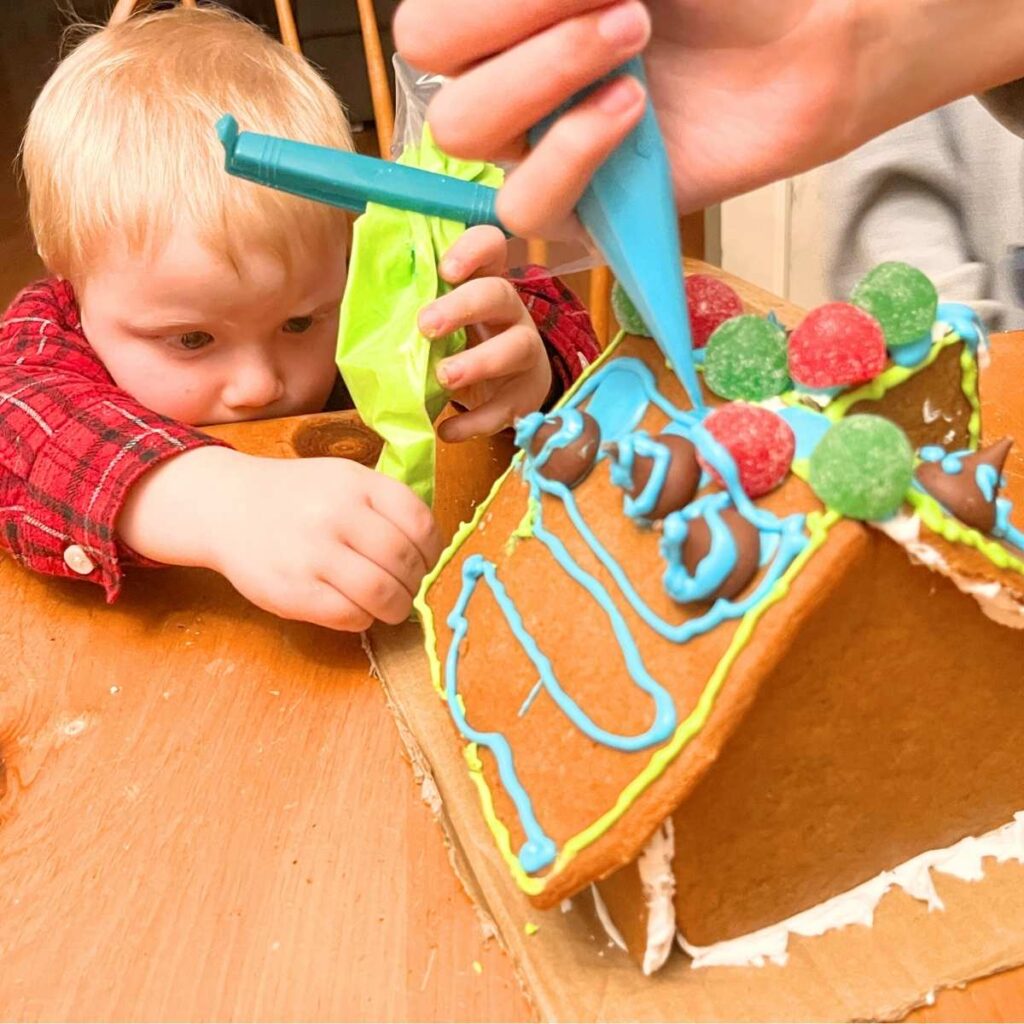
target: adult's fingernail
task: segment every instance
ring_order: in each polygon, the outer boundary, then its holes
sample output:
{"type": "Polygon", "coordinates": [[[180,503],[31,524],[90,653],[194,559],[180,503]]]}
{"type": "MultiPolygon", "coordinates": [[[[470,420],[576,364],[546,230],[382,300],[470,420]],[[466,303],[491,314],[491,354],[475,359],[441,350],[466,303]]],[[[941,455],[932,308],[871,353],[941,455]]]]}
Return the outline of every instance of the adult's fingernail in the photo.
{"type": "Polygon", "coordinates": [[[610,115],[618,115],[634,107],[643,94],[642,88],[637,80],[629,76],[625,76],[607,85],[597,98],[598,108],[604,113],[610,115]]]}
{"type": "Polygon", "coordinates": [[[429,308],[422,311],[419,317],[419,325],[422,332],[429,337],[435,337],[440,334],[443,324],[442,317],[434,310],[429,308]]]}
{"type": "Polygon", "coordinates": [[[598,33],[605,39],[627,49],[644,43],[648,36],[650,27],[648,14],[643,4],[635,1],[617,5],[600,18],[597,25],[598,33]]]}

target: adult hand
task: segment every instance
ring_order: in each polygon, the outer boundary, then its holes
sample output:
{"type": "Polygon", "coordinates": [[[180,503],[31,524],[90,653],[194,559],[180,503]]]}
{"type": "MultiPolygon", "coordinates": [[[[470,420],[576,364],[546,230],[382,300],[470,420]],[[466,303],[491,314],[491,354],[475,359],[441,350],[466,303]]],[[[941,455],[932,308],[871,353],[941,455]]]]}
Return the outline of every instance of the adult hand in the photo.
{"type": "Polygon", "coordinates": [[[527,151],[526,130],[582,88],[644,49],[650,90],[668,146],[680,209],[685,212],[832,159],[886,129],[952,99],[1024,75],[1024,5],[1017,0],[778,0],[767,7],[762,0],[649,0],[487,0],[405,0],[395,19],[398,50],[416,67],[451,77],[430,106],[429,117],[438,144],[458,156],[522,160],[499,196],[498,211],[504,223],[519,234],[557,235],[596,168],[637,122],[642,112],[642,90],[632,81],[615,80],[559,120],[533,152],[527,151]]]}

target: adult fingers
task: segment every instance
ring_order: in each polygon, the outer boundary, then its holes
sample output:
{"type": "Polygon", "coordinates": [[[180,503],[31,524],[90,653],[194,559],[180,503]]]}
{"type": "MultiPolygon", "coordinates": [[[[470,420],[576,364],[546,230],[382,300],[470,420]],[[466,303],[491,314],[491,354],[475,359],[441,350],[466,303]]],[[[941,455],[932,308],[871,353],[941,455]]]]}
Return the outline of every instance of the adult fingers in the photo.
{"type": "Polygon", "coordinates": [[[555,122],[524,161],[509,175],[497,198],[497,214],[507,229],[517,235],[554,237],[560,233],[594,174],[643,116],[645,92],[638,80],[627,75],[609,82],[555,122]]]}
{"type": "Polygon", "coordinates": [[[641,51],[650,35],[650,17],[640,0],[630,0],[562,21],[483,62],[445,84],[430,104],[428,119],[435,138],[441,148],[455,156],[498,160],[507,155],[509,146],[584,87],[589,86],[641,51]]]}
{"type": "Polygon", "coordinates": [[[609,0],[487,0],[486,4],[475,0],[406,0],[399,7],[393,22],[393,34],[398,52],[417,68],[438,74],[455,75],[491,54],[506,49],[557,22],[606,5],[609,0]]]}

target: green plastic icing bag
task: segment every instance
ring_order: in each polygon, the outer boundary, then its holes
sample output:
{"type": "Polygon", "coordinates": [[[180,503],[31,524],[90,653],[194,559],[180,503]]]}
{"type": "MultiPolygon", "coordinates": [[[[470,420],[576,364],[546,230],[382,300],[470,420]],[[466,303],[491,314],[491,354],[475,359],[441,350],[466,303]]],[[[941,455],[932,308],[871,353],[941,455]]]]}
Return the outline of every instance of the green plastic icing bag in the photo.
{"type": "MultiPolygon", "coordinates": [[[[337,363],[360,416],[385,442],[376,469],[406,484],[431,505],[434,491],[435,451],[434,421],[446,404],[449,396],[436,379],[436,367],[440,360],[465,348],[466,332],[461,329],[443,339],[431,341],[418,332],[417,319],[420,309],[451,288],[438,276],[437,267],[442,256],[465,230],[464,224],[370,203],[356,222],[346,290],[341,307],[337,363]]],[[[449,157],[437,148],[425,124],[421,145],[407,147],[398,162],[497,187],[501,184],[504,173],[494,165],[449,157]]]]}

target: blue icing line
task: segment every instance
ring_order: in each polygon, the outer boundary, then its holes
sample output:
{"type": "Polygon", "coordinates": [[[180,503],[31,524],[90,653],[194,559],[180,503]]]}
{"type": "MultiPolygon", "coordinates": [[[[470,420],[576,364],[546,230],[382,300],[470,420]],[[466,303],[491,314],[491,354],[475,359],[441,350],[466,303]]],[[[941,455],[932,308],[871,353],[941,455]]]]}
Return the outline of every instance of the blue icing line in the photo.
{"type": "Polygon", "coordinates": [[[1005,540],[1017,548],[1024,550],[1024,533],[1009,522],[1013,507],[1011,500],[999,497],[996,501],[996,524],[992,531],[993,536],[1005,540]]]}
{"type": "Polygon", "coordinates": [[[832,425],[832,421],[824,414],[802,406],[787,406],[777,412],[793,430],[796,444],[794,458],[808,460],[821,439],[832,425]]]}
{"type": "Polygon", "coordinates": [[[986,330],[977,314],[971,307],[958,303],[940,303],[936,315],[936,320],[948,325],[972,351],[976,352],[986,339],[986,330]]]}
{"type": "Polygon", "coordinates": [[[962,456],[970,453],[966,452],[956,452],[945,455],[941,460],[940,464],[942,471],[949,475],[957,475],[962,472],[963,467],[962,456]]]}
{"type": "MultiPolygon", "coordinates": [[[[523,471],[536,512],[532,536],[544,544],[567,574],[588,592],[608,618],[632,680],[651,697],[655,705],[652,725],[640,735],[623,736],[598,727],[559,685],[550,662],[522,624],[522,619],[497,576],[496,565],[475,554],[463,562],[463,589],[448,621],[454,634],[446,663],[446,692],[452,715],[463,736],[494,751],[501,780],[516,808],[527,839],[518,855],[525,872],[536,872],[552,861],[557,849],[536,820],[529,796],[518,781],[509,744],[502,734],[477,732],[467,722],[457,691],[458,652],[469,629],[465,611],[480,579],[488,585],[512,632],[539,673],[539,682],[569,719],[589,738],[620,750],[636,751],[661,743],[674,733],[678,716],[670,693],[648,674],[637,643],[605,586],[575,562],[562,541],[544,526],[541,493],[560,499],[572,524],[608,572],[627,601],[648,626],[670,641],[681,644],[731,618],[739,618],[765,598],[807,542],[802,514],[781,519],[753,504],[739,485],[738,471],[729,453],[700,424],[706,409],[698,413],[678,410],[659,393],[653,373],[640,360],[625,358],[608,364],[587,380],[560,413],[562,423],[535,458],[524,460],[523,471]],[[697,567],[692,582],[670,547],[666,575],[675,575],[677,588],[695,595],[710,593],[714,579],[724,579],[735,565],[735,544],[719,513],[730,503],[761,532],[763,565],[775,556],[760,585],[744,601],[717,600],[704,615],[676,625],[663,620],[641,599],[623,569],[598,540],[581,515],[570,488],[535,472],[553,451],[576,438],[583,423],[574,407],[589,399],[586,409],[599,423],[603,440],[615,440],[630,453],[645,443],[664,449],[644,434],[629,437],[653,402],[669,417],[671,431],[689,438],[724,482],[727,491],[704,496],[674,516],[681,525],[701,514],[706,515],[712,540],[708,554],[697,567]]],[[[545,418],[533,413],[517,426],[517,443],[526,450],[545,418]]],[[[637,501],[657,500],[660,484],[646,489],[637,501]]],[[[524,712],[538,690],[536,686],[524,706],[524,712]]]]}
{"type": "MultiPolygon", "coordinates": [[[[461,733],[472,741],[487,746],[495,757],[502,782],[515,805],[527,839],[520,849],[519,858],[524,870],[531,872],[537,871],[551,863],[556,855],[556,846],[537,821],[529,795],[519,782],[514,766],[510,745],[502,734],[479,732],[468,723],[456,690],[458,654],[469,624],[464,612],[478,579],[483,576],[494,591],[499,588],[503,594],[505,590],[495,576],[495,567],[480,556],[475,554],[466,559],[462,566],[463,588],[448,620],[453,636],[446,661],[446,696],[449,709],[461,733]]],[[[521,618],[504,594],[509,607],[503,609],[520,643],[536,646],[523,628],[521,618]]]]}
{"type": "Polygon", "coordinates": [[[656,441],[643,431],[639,431],[622,439],[618,444],[618,453],[611,465],[611,480],[622,489],[632,489],[634,482],[633,474],[637,455],[650,459],[652,463],[650,475],[642,491],[634,498],[628,495],[624,498],[624,513],[634,520],[642,520],[653,511],[661,494],[671,460],[671,452],[667,446],[656,441]]]}
{"type": "Polygon", "coordinates": [[[902,367],[913,368],[922,363],[930,354],[933,343],[930,332],[918,340],[902,345],[889,347],[889,354],[893,362],[902,367]]]}
{"type": "MultiPolygon", "coordinates": [[[[599,394],[594,394],[585,409],[599,424],[603,442],[614,442],[636,429],[646,413],[649,403],[643,378],[638,376],[633,368],[621,367],[622,360],[615,360],[606,365],[603,371],[603,383],[599,394]]],[[[595,389],[591,387],[584,392],[588,397],[595,389]]]]}
{"type": "Polygon", "coordinates": [[[932,463],[941,461],[945,456],[945,449],[938,445],[927,445],[920,448],[918,454],[923,461],[932,463]]]}
{"type": "Polygon", "coordinates": [[[729,505],[729,495],[724,492],[718,492],[699,499],[686,509],[670,514],[664,521],[660,549],[668,564],[664,577],[665,589],[674,600],[684,603],[706,599],[723,583],[735,566],[737,555],[735,540],[721,517],[721,510],[729,505]],[[709,551],[696,567],[693,576],[688,572],[682,559],[682,553],[689,529],[688,523],[702,514],[706,517],[710,534],[709,551]]]}

